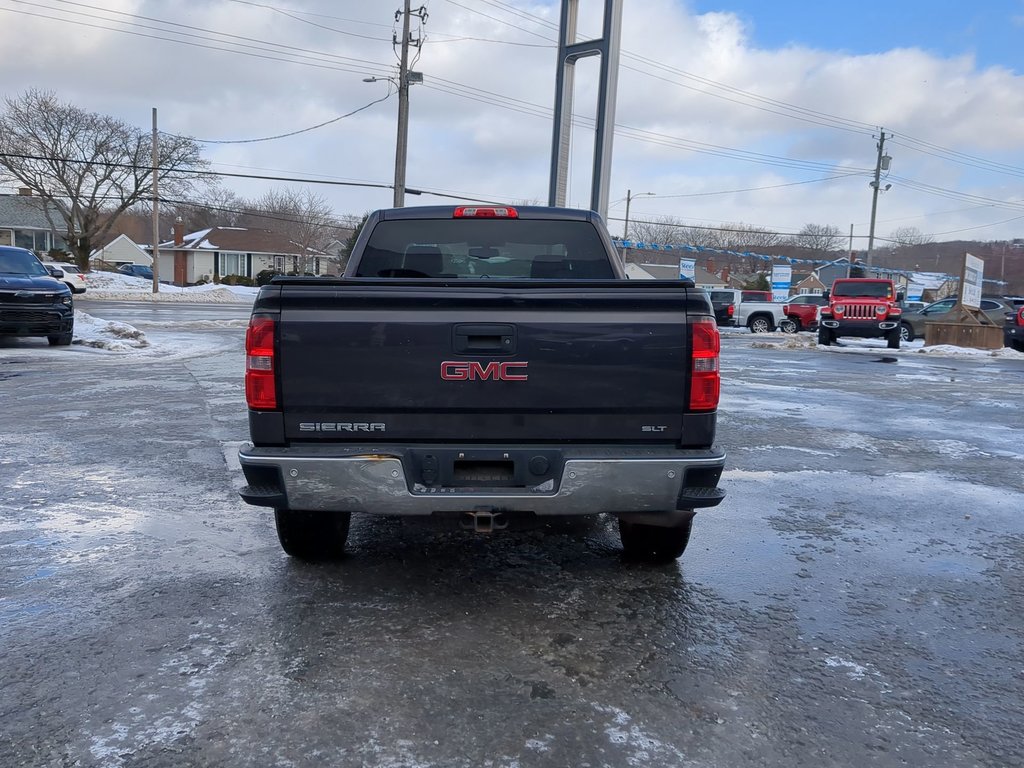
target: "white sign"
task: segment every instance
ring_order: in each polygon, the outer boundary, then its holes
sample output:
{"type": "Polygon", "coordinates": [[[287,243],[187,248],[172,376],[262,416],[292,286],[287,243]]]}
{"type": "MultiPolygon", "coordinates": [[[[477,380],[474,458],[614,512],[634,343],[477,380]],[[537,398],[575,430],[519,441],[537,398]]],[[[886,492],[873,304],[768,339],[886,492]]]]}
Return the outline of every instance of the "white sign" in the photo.
{"type": "Polygon", "coordinates": [[[961,286],[960,300],[964,307],[975,309],[980,309],[982,290],[984,262],[968,253],[965,257],[965,261],[963,273],[964,277],[961,286]]]}
{"type": "Polygon", "coordinates": [[[911,281],[907,286],[905,299],[908,301],[921,301],[925,290],[927,286],[921,283],[916,283],[911,281]]]}
{"type": "Polygon", "coordinates": [[[792,267],[788,265],[773,265],[772,270],[771,288],[774,302],[785,302],[789,297],[792,275],[792,267]]]}
{"type": "Polygon", "coordinates": [[[680,279],[687,279],[695,283],[696,259],[690,259],[680,258],[679,263],[679,275],[680,279]]]}

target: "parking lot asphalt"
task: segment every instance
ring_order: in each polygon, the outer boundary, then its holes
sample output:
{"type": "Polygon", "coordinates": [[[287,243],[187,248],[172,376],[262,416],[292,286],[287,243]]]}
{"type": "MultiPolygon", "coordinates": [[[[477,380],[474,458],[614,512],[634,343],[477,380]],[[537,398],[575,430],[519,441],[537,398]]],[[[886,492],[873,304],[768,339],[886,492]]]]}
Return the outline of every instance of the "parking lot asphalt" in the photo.
{"type": "Polygon", "coordinates": [[[723,506],[698,514],[689,550],[678,564],[650,568],[623,562],[609,522],[481,536],[388,519],[355,520],[347,559],[327,566],[291,562],[279,549],[268,512],[241,503],[235,452],[246,436],[241,329],[235,308],[166,316],[141,308],[117,318],[147,331],[153,354],[138,356],[54,349],[30,339],[0,346],[0,480],[6,489],[0,504],[0,766],[416,766],[1008,766],[1024,764],[1024,616],[1024,419],[1020,410],[1024,363],[1013,359],[951,358],[848,348],[829,351],[739,335],[724,338],[719,443],[729,452],[723,506]]]}

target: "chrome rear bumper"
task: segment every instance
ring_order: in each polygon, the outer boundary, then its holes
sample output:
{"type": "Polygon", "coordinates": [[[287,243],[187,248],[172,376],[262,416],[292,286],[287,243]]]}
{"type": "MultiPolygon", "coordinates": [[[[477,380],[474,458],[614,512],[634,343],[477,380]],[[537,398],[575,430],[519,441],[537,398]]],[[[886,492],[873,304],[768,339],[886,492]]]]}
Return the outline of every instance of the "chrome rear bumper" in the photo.
{"type": "Polygon", "coordinates": [[[439,488],[409,483],[401,456],[380,452],[351,455],[332,455],[322,449],[302,450],[245,446],[238,454],[249,485],[239,493],[250,504],[297,510],[345,511],[387,515],[429,515],[439,512],[468,512],[489,511],[533,513],[537,515],[570,515],[658,513],[718,505],[725,494],[715,488],[726,458],[723,451],[674,450],[664,457],[639,456],[616,458],[566,457],[560,477],[538,486],[509,488],[439,488]]]}

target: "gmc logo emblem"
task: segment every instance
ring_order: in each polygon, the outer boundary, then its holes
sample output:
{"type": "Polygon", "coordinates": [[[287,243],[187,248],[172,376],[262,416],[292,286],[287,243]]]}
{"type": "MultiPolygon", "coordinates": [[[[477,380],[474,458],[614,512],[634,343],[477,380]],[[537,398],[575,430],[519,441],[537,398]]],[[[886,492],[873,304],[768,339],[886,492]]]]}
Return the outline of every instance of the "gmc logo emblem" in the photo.
{"type": "Polygon", "coordinates": [[[525,381],[529,378],[526,372],[528,362],[492,362],[485,364],[475,361],[443,361],[441,365],[440,375],[443,380],[450,381],[484,380],[525,381]]]}

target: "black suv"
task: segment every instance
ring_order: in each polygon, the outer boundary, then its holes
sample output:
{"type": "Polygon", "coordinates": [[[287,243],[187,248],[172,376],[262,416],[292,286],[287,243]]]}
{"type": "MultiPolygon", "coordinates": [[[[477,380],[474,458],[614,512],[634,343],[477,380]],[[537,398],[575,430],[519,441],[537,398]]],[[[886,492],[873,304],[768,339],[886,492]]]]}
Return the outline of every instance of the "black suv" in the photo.
{"type": "Polygon", "coordinates": [[[30,250],[0,245],[0,335],[15,336],[46,336],[51,345],[70,346],[73,335],[74,311],[71,290],[60,280],[64,272],[55,268],[49,271],[30,250]]]}

